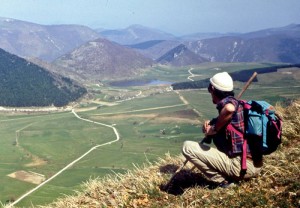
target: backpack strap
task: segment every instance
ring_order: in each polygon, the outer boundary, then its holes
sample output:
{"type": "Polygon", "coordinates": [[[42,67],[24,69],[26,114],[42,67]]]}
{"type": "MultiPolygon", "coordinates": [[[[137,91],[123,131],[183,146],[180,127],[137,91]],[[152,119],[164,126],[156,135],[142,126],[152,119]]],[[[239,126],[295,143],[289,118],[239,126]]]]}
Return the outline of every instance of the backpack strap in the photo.
{"type": "MultiPolygon", "coordinates": [[[[247,139],[245,136],[245,132],[242,132],[237,129],[230,123],[229,123],[226,128],[228,130],[238,135],[242,138],[243,138],[242,150],[241,161],[241,165],[240,178],[244,178],[247,168],[247,148],[248,144],[247,139]]],[[[235,112],[236,114],[240,106],[242,106],[244,113],[243,111],[244,117],[244,122],[245,120],[245,110],[247,111],[251,109],[251,105],[244,100],[238,100],[234,98],[237,101],[235,107],[236,108],[235,112]]],[[[246,125],[246,124],[247,123],[243,124],[246,125]]]]}
{"type": "Polygon", "coordinates": [[[247,167],[247,140],[243,133],[234,128],[232,124],[228,124],[227,129],[230,131],[232,131],[241,136],[243,139],[242,153],[241,160],[241,171],[240,176],[243,178],[246,173],[247,167]]]}
{"type": "Polygon", "coordinates": [[[241,166],[241,171],[240,176],[243,178],[246,173],[247,167],[247,139],[248,138],[244,137],[243,147],[242,151],[241,166]]]}
{"type": "Polygon", "coordinates": [[[283,121],[282,123],[282,119],[276,112],[275,114],[276,118],[277,116],[278,122],[277,124],[276,121],[274,119],[270,119],[273,124],[274,128],[275,126],[278,133],[277,134],[277,138],[280,139],[281,137],[281,132],[283,121]]]}
{"type": "MultiPolygon", "coordinates": [[[[242,155],[241,158],[241,168],[240,177],[243,178],[245,176],[247,168],[247,144],[248,146],[247,138],[244,133],[241,133],[243,137],[242,155]]],[[[244,113],[244,122],[245,120],[247,115],[245,115],[245,110],[249,111],[251,109],[251,105],[244,100],[238,100],[239,104],[242,105],[244,113]]],[[[245,123],[245,129],[246,127],[246,121],[245,123]]]]}

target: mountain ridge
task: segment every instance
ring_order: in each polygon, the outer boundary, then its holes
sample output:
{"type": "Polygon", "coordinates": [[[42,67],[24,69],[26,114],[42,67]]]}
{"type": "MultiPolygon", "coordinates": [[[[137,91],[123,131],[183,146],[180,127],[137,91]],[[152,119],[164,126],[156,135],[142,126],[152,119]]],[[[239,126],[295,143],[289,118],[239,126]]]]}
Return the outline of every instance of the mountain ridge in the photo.
{"type": "MultiPolygon", "coordinates": [[[[278,28],[273,28],[241,34],[199,33],[196,36],[190,35],[191,40],[186,39],[188,36],[181,38],[162,31],[138,25],[133,25],[121,30],[106,30],[102,29],[97,32],[87,27],[78,25],[53,25],[45,26],[33,23],[6,18],[0,18],[0,47],[9,52],[19,56],[34,60],[40,59],[44,61],[56,63],[52,68],[55,72],[83,82],[95,81],[102,79],[117,79],[118,73],[120,78],[127,78],[131,75],[136,76],[140,75],[142,71],[156,63],[169,65],[177,67],[199,64],[203,62],[270,62],[293,63],[300,63],[300,25],[294,24],[278,28]],[[89,54],[80,54],[80,59],[74,60],[67,60],[68,54],[74,54],[78,53],[78,47],[81,50],[95,40],[99,40],[99,38],[105,39],[105,45],[111,45],[111,51],[107,50],[100,53],[100,47],[93,47],[97,51],[92,52],[89,46],[89,54]],[[67,67],[63,67],[59,64],[61,64],[67,67]],[[115,56],[117,61],[112,57],[115,56]],[[181,53],[177,52],[181,49],[181,53]]],[[[36,63],[42,63],[37,60],[36,63]]]]}
{"type": "Polygon", "coordinates": [[[101,30],[99,33],[101,36],[111,41],[118,43],[122,45],[130,45],[148,41],[153,40],[170,40],[175,39],[175,36],[169,33],[164,32],[157,29],[156,29],[145,27],[141,25],[132,25],[128,27],[123,29],[115,30],[101,30]]]}
{"type": "Polygon", "coordinates": [[[162,64],[169,64],[173,66],[178,66],[195,65],[200,64],[204,62],[208,62],[208,60],[202,57],[188,49],[184,44],[180,44],[180,45],[174,48],[162,56],[158,59],[156,61],[162,64]]]}
{"type": "Polygon", "coordinates": [[[52,61],[62,55],[72,50],[77,47],[86,42],[101,37],[98,33],[91,29],[85,26],[79,25],[41,25],[29,22],[23,21],[7,18],[0,17],[0,48],[1,48],[13,54],[17,55],[21,57],[32,57],[39,58],[46,61],[52,61]]]}
{"type": "Polygon", "coordinates": [[[292,38],[286,35],[276,34],[271,36],[254,38],[232,37],[232,36],[218,38],[208,39],[192,42],[187,43],[189,49],[202,56],[207,58],[213,62],[272,62],[295,63],[300,63],[300,36],[296,38],[292,37],[292,38]]]}
{"type": "MultiPolygon", "coordinates": [[[[300,63],[300,24],[292,24],[287,26],[276,28],[272,28],[246,33],[237,34],[227,33],[226,34],[214,33],[205,34],[199,33],[194,36],[192,35],[185,37],[190,37],[190,40],[178,38],[174,40],[152,40],[128,46],[134,48],[141,53],[155,60],[161,60],[168,52],[170,56],[173,50],[180,45],[183,44],[191,51],[201,57],[211,62],[272,62],[295,63],[300,63]],[[149,47],[141,47],[146,45],[149,47]],[[165,44],[170,43],[173,42],[173,44],[165,44]],[[156,43],[151,45],[150,43],[156,43]]],[[[186,61],[186,66],[194,63],[186,61]]]]}
{"type": "Polygon", "coordinates": [[[120,45],[102,38],[89,42],[79,47],[73,51],[61,57],[54,62],[54,64],[64,67],[67,71],[71,72],[74,71],[89,79],[91,81],[98,81],[108,79],[128,78],[132,77],[137,76],[142,73],[143,69],[151,66],[154,62],[150,59],[145,57],[134,50],[120,45]]]}

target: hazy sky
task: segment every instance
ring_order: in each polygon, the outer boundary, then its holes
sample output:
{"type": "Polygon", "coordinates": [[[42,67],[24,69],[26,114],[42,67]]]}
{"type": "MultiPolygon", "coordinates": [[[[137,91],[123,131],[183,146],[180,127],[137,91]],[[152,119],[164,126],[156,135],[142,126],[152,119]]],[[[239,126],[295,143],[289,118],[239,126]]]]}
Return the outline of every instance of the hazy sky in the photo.
{"type": "Polygon", "coordinates": [[[248,32],[268,28],[284,26],[293,23],[300,24],[300,0],[0,0],[0,17],[7,17],[46,25],[55,24],[79,24],[88,26],[92,28],[118,29],[125,28],[133,24],[138,24],[153,28],[159,29],[176,35],[180,35],[201,32],[248,32]]]}

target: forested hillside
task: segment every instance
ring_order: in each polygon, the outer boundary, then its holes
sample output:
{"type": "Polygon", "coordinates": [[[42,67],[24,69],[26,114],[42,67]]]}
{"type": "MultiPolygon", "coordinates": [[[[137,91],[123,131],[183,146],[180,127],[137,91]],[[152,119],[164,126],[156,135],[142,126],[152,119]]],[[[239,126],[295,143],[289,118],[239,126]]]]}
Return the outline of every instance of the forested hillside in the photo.
{"type": "Polygon", "coordinates": [[[77,99],[86,93],[86,89],[76,84],[68,78],[62,77],[49,72],[42,68],[21,58],[6,52],[4,50],[0,49],[0,100],[0,106],[20,107],[37,106],[63,106],[77,99]]]}

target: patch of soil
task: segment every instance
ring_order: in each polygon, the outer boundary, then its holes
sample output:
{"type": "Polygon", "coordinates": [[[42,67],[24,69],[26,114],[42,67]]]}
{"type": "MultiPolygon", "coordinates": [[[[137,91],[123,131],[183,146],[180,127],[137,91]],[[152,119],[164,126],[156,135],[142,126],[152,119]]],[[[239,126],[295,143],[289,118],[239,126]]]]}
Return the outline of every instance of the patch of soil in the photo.
{"type": "Polygon", "coordinates": [[[8,176],[15,179],[22,181],[28,182],[30,183],[37,184],[37,185],[41,183],[46,180],[45,176],[37,173],[24,171],[25,170],[20,170],[22,171],[17,171],[8,175],[6,176],[8,176]]]}

